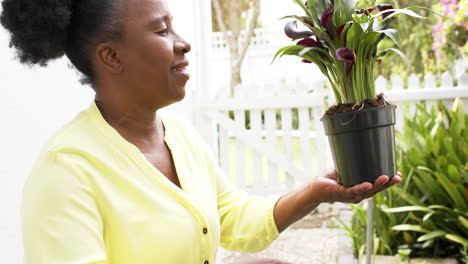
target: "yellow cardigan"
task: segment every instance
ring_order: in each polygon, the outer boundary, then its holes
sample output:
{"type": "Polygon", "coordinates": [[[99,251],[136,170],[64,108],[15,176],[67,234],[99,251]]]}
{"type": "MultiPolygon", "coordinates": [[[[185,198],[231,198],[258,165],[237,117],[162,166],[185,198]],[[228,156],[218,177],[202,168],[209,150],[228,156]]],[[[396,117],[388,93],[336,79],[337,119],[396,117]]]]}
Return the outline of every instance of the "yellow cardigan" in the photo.
{"type": "Polygon", "coordinates": [[[188,123],[177,119],[171,114],[158,112],[166,129],[166,142],[171,150],[182,189],[173,184],[147,160],[137,147],[127,141],[105,121],[93,100],[88,109],[82,112],[47,142],[37,160],[24,187],[22,206],[22,223],[25,255],[24,264],[84,264],[88,263],[129,264],[215,264],[218,245],[230,250],[253,252],[266,248],[279,234],[273,218],[273,209],[280,195],[265,198],[248,196],[235,188],[229,183],[216,163],[208,147],[188,123]]]}

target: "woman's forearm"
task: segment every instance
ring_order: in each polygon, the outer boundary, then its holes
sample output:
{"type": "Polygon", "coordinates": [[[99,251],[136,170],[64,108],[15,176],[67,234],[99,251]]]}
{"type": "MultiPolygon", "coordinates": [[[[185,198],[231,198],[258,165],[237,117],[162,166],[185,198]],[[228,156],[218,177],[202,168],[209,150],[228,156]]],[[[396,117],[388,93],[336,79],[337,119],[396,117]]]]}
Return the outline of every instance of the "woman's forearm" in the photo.
{"type": "Polygon", "coordinates": [[[320,203],[318,197],[314,197],[314,193],[311,191],[312,187],[310,183],[298,189],[290,192],[282,196],[275,206],[274,212],[274,216],[277,227],[280,233],[288,227],[308,214],[317,207],[320,203]]]}

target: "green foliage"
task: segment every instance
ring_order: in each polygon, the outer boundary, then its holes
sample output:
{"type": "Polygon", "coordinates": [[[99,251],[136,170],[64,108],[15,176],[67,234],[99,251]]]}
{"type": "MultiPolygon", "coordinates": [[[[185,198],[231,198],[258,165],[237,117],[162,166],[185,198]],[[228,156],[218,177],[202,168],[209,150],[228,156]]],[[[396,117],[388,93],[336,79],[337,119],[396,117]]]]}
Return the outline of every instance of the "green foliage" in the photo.
{"type": "MultiPolygon", "coordinates": [[[[412,11],[421,8],[413,6],[401,9],[380,6],[356,10],[356,0],[336,0],[332,2],[328,0],[307,0],[305,4],[302,0],[293,0],[293,2],[300,6],[304,12],[304,16],[291,15],[284,18],[292,18],[301,23],[308,29],[304,31],[299,31],[294,23],[288,23],[285,28],[286,35],[294,40],[303,39],[296,44],[279,49],[273,60],[284,55],[293,55],[303,58],[305,62],[315,63],[330,82],[337,102],[358,104],[367,99],[374,99],[376,95],[375,88],[375,65],[391,50],[406,60],[405,56],[400,50],[393,47],[379,48],[382,40],[386,39],[397,46],[401,45],[400,33],[395,29],[389,28],[395,19],[402,15],[419,18],[425,18],[412,11]],[[380,9],[380,13],[372,14],[373,9],[380,9]]],[[[410,32],[404,32],[403,36],[408,37],[410,32]]]]}
{"type": "MultiPolygon", "coordinates": [[[[468,54],[468,46],[465,44],[468,39],[468,32],[465,23],[465,28],[463,28],[463,23],[466,19],[466,9],[468,9],[468,0],[462,0],[458,2],[459,11],[453,16],[443,17],[429,16],[430,12],[425,10],[421,10],[421,14],[429,18],[426,20],[413,19],[408,17],[400,17],[398,21],[394,21],[393,27],[402,35],[407,37],[402,39],[401,48],[407,56],[409,63],[407,64],[396,56],[390,56],[386,57],[382,64],[377,65],[375,73],[389,79],[394,75],[398,75],[406,80],[413,72],[421,78],[426,74],[430,72],[435,75],[447,71],[453,72],[457,60],[465,58],[468,54]],[[445,25],[442,34],[445,41],[439,45],[436,45],[433,33],[440,24],[445,25]]],[[[414,5],[429,8],[441,14],[445,14],[439,0],[400,0],[396,1],[392,0],[359,0],[358,7],[361,8],[374,5],[377,3],[392,4],[397,8],[414,5]]],[[[382,50],[396,46],[391,40],[383,39],[381,46],[382,50]]]]}
{"type": "MultiPolygon", "coordinates": [[[[429,110],[425,110],[425,106],[418,106],[414,116],[406,117],[403,133],[398,134],[398,167],[404,177],[402,186],[395,186],[390,189],[375,196],[374,222],[375,238],[375,253],[385,255],[406,254],[412,257],[457,257],[462,263],[466,263],[468,247],[468,114],[464,114],[462,101],[457,99],[450,111],[440,102],[429,110]]],[[[359,248],[364,246],[365,233],[358,230],[352,234],[354,243],[355,255],[359,254],[359,248]]],[[[361,216],[365,210],[362,206],[354,206],[355,215],[352,222],[357,221],[363,229],[366,224],[366,219],[361,216]]]]}

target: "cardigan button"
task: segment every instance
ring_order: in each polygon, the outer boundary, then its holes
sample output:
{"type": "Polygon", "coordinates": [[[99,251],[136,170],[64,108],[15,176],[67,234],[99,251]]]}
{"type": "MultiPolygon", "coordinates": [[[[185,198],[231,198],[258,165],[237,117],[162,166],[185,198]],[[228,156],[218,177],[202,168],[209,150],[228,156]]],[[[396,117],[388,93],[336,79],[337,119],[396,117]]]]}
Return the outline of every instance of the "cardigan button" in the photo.
{"type": "Polygon", "coordinates": [[[207,235],[206,234],[208,233],[208,229],[207,228],[203,228],[203,234],[207,235]]]}
{"type": "Polygon", "coordinates": [[[203,263],[205,264],[209,264],[209,261],[207,260],[203,263]]]}

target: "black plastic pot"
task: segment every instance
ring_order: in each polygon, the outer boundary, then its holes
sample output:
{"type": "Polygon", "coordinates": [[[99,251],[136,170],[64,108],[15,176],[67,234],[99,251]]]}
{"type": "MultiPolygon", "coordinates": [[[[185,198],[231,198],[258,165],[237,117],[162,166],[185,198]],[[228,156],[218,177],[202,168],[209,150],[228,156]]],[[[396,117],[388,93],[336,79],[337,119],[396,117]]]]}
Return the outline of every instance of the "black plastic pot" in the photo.
{"type": "Polygon", "coordinates": [[[388,175],[391,179],[396,172],[395,151],[395,134],[394,130],[396,105],[386,105],[388,106],[368,108],[352,112],[324,116],[321,120],[325,128],[325,132],[328,137],[336,169],[339,174],[339,183],[346,187],[350,187],[365,182],[374,182],[377,177],[383,175],[388,175]]]}

